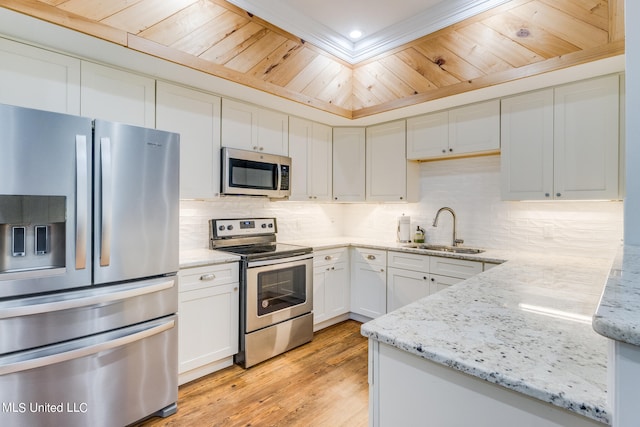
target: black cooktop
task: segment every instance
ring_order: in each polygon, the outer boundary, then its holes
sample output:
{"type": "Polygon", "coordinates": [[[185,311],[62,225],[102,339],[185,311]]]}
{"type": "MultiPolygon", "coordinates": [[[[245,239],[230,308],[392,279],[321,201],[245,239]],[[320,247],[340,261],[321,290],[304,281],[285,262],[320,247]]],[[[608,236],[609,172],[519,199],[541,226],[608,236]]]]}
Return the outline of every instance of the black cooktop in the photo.
{"type": "Polygon", "coordinates": [[[312,248],[302,246],[280,243],[271,243],[267,244],[256,244],[232,246],[216,249],[239,255],[244,259],[249,259],[253,260],[260,259],[276,259],[312,253],[312,248]]]}

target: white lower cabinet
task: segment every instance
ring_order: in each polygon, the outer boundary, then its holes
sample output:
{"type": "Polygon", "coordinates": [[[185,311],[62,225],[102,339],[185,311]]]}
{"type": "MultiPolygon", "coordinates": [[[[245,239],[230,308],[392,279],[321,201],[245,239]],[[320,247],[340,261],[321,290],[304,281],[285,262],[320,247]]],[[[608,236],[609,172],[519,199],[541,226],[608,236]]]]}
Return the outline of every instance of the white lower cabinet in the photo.
{"type": "Polygon", "coordinates": [[[425,255],[410,253],[389,251],[387,261],[388,266],[387,279],[387,312],[391,311],[447,288],[483,271],[483,263],[478,261],[465,260],[443,257],[425,255]]]}
{"type": "Polygon", "coordinates": [[[386,262],[386,251],[380,250],[357,248],[353,248],[351,254],[352,266],[351,301],[351,312],[357,315],[373,318],[386,314],[386,289],[387,285],[386,262]]]}
{"type": "Polygon", "coordinates": [[[335,249],[323,250],[314,252],[313,310],[314,314],[314,324],[316,330],[331,325],[331,320],[337,318],[336,323],[343,319],[339,316],[348,314],[350,310],[350,293],[348,251],[347,247],[335,249]]]}
{"type": "Polygon", "coordinates": [[[183,384],[233,364],[232,356],[238,352],[239,308],[239,263],[231,263],[202,267],[182,269],[179,273],[179,383],[183,384]]]}

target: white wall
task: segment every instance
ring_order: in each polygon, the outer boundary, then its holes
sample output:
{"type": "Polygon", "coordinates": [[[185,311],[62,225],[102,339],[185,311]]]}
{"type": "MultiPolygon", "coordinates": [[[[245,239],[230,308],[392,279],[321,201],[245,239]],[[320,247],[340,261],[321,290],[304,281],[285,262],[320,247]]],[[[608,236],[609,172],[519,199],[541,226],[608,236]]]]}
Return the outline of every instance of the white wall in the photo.
{"type": "Polygon", "coordinates": [[[640,26],[637,25],[640,18],[640,3],[636,0],[626,0],[625,5],[625,24],[626,76],[626,179],[627,185],[624,212],[625,234],[625,243],[633,245],[640,245],[640,121],[636,119],[640,116],[640,26]]]}
{"type": "Polygon", "coordinates": [[[464,239],[466,245],[513,250],[597,255],[613,252],[620,244],[623,232],[622,202],[504,202],[500,200],[500,156],[484,157],[421,163],[420,168],[421,197],[419,203],[377,204],[320,204],[297,202],[270,201],[256,198],[224,198],[214,201],[183,201],[181,205],[181,250],[208,246],[208,219],[216,217],[273,216],[278,219],[280,241],[345,236],[396,241],[396,218],[404,214],[412,216],[413,231],[418,224],[426,229],[428,242],[449,244],[451,239],[451,216],[444,212],[437,228],[431,227],[436,211],[443,206],[453,207],[457,215],[458,237],[464,239]]]}

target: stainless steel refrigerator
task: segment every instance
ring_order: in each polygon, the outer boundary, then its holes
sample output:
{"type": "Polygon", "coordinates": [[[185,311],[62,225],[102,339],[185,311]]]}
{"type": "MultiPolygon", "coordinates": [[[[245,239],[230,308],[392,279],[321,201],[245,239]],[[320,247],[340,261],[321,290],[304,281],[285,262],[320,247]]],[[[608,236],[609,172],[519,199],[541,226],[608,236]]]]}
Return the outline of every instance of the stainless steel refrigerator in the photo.
{"type": "Polygon", "coordinates": [[[177,293],[179,194],[179,138],[177,134],[50,112],[0,105],[0,425],[5,426],[124,426],[152,414],[167,415],[176,411],[177,390],[177,293]]]}

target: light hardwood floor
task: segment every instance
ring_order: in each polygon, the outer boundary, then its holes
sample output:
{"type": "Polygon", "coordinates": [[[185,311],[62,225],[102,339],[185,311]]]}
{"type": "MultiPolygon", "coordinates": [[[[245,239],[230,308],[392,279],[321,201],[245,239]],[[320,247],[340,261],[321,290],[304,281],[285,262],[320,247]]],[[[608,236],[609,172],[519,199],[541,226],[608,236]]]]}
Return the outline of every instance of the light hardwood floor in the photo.
{"type": "Polygon", "coordinates": [[[178,413],[168,418],[151,418],[135,427],[184,426],[270,426],[365,427],[368,422],[367,340],[360,335],[360,323],[349,320],[316,333],[312,342],[245,370],[235,365],[179,387],[178,413]]]}

